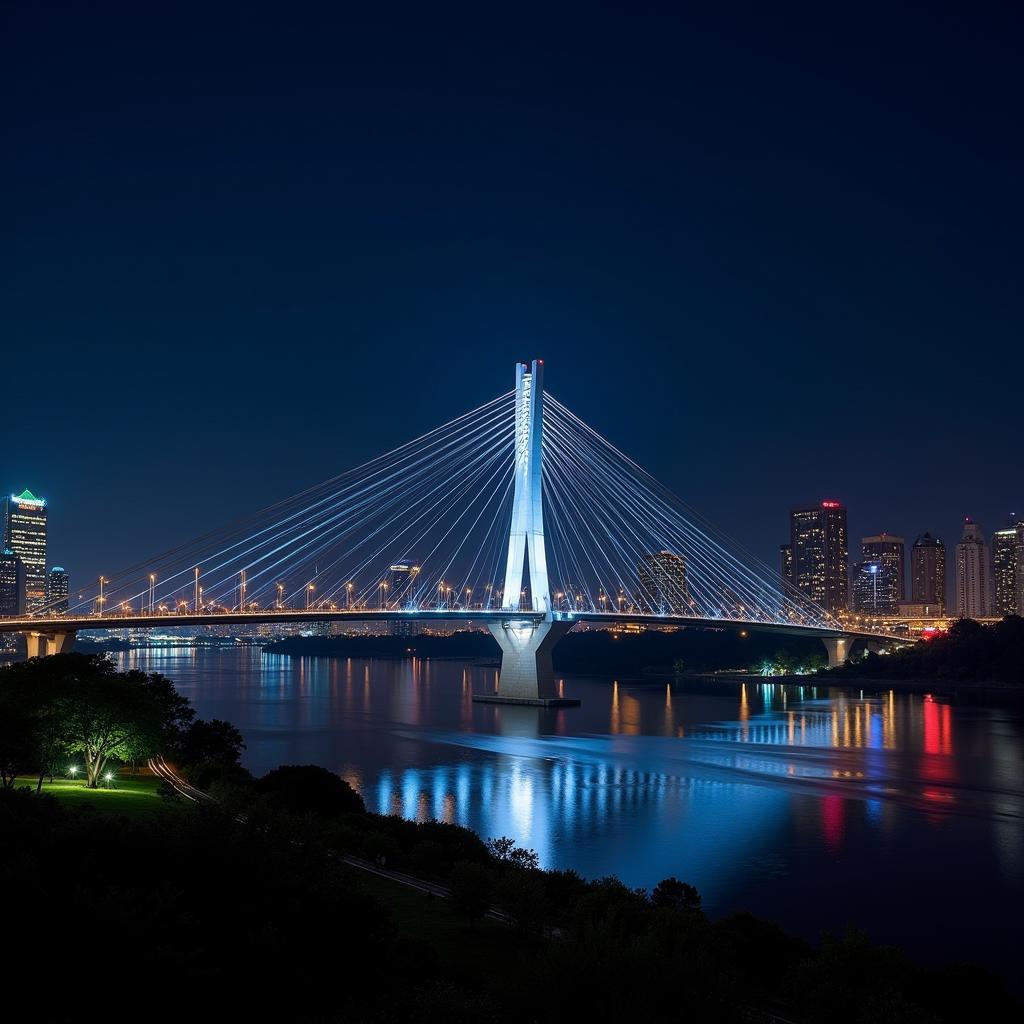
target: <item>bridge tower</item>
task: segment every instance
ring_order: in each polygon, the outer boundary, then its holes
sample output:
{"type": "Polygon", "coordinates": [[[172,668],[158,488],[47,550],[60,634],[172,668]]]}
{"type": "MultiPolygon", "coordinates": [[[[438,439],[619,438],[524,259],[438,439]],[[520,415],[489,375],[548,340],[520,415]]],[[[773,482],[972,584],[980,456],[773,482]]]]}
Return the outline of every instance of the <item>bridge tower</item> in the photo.
{"type": "Polygon", "coordinates": [[[497,693],[473,698],[483,701],[547,706],[574,705],[580,702],[556,696],[551,650],[572,626],[571,622],[555,619],[552,613],[547,567],[543,515],[542,475],[543,465],[543,360],[535,360],[529,366],[519,362],[516,367],[515,411],[514,490],[502,608],[510,614],[499,622],[489,622],[488,627],[503,651],[497,693]],[[529,607],[522,607],[524,563],[529,567],[529,607]]]}

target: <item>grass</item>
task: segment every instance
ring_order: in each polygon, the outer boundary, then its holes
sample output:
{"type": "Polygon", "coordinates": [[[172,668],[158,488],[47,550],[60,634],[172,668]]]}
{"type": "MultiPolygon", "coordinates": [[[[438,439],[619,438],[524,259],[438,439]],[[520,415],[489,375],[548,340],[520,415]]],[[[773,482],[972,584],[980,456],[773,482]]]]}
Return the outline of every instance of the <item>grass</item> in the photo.
{"type": "MultiPolygon", "coordinates": [[[[91,806],[103,812],[134,818],[145,818],[165,813],[173,806],[158,795],[160,780],[153,777],[124,777],[115,777],[109,788],[87,789],[83,779],[55,778],[52,783],[44,779],[42,792],[53,797],[69,808],[91,806]]],[[[29,786],[34,792],[37,778],[19,777],[17,786],[29,786]]]]}

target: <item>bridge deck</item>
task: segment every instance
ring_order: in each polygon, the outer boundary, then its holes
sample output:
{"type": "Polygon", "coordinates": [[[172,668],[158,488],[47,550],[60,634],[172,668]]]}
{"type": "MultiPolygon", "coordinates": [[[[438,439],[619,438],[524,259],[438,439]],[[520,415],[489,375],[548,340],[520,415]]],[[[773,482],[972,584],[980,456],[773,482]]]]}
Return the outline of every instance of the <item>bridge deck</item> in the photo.
{"type": "MultiPolygon", "coordinates": [[[[33,617],[0,618],[0,633],[25,632],[51,633],[104,629],[108,630],[170,628],[217,625],[246,625],[378,621],[501,621],[510,619],[540,621],[546,616],[541,612],[500,609],[332,609],[286,610],[266,609],[254,611],[235,611],[176,614],[172,613],[33,617]]],[[[826,639],[841,637],[912,642],[908,637],[885,633],[753,620],[607,612],[553,612],[553,619],[602,624],[666,625],[698,628],[741,629],[792,636],[810,636],[826,639]]]]}

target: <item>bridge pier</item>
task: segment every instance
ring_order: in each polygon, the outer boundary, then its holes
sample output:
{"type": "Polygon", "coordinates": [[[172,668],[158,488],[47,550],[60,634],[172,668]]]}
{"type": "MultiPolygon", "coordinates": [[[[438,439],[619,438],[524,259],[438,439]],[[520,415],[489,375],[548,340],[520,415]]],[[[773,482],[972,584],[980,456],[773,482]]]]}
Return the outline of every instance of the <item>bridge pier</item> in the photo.
{"type": "Polygon", "coordinates": [[[547,619],[540,621],[510,619],[497,622],[488,622],[488,628],[501,647],[502,657],[497,693],[473,695],[473,701],[552,707],[561,706],[579,706],[579,700],[558,697],[556,693],[552,660],[552,651],[557,642],[572,628],[573,622],[547,619]]]}
{"type": "Polygon", "coordinates": [[[50,632],[49,634],[39,631],[25,631],[22,635],[26,637],[27,658],[53,655],[70,651],[76,638],[76,630],[50,632]]]}
{"type": "Polygon", "coordinates": [[[828,655],[828,668],[834,668],[839,667],[848,661],[851,648],[854,641],[852,637],[821,638],[828,655]]]}

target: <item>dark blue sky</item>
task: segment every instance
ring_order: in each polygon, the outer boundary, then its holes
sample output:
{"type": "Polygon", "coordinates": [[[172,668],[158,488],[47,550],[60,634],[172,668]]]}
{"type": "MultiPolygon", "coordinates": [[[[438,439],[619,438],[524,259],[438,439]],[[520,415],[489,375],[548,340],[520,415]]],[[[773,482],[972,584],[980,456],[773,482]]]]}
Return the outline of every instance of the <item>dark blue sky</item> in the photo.
{"type": "Polygon", "coordinates": [[[3,8],[0,301],[4,389],[0,487],[31,489],[51,499],[51,559],[90,579],[339,472],[511,387],[516,358],[544,357],[550,390],[692,504],[775,566],[790,505],[832,496],[849,504],[851,533],[934,531],[951,543],[966,512],[990,529],[1024,503],[1021,443],[1022,258],[1021,18],[1007,6],[939,6],[707,5],[672,16],[642,7],[511,6],[501,11],[384,6],[354,15],[343,5],[21,5],[3,8]]]}

